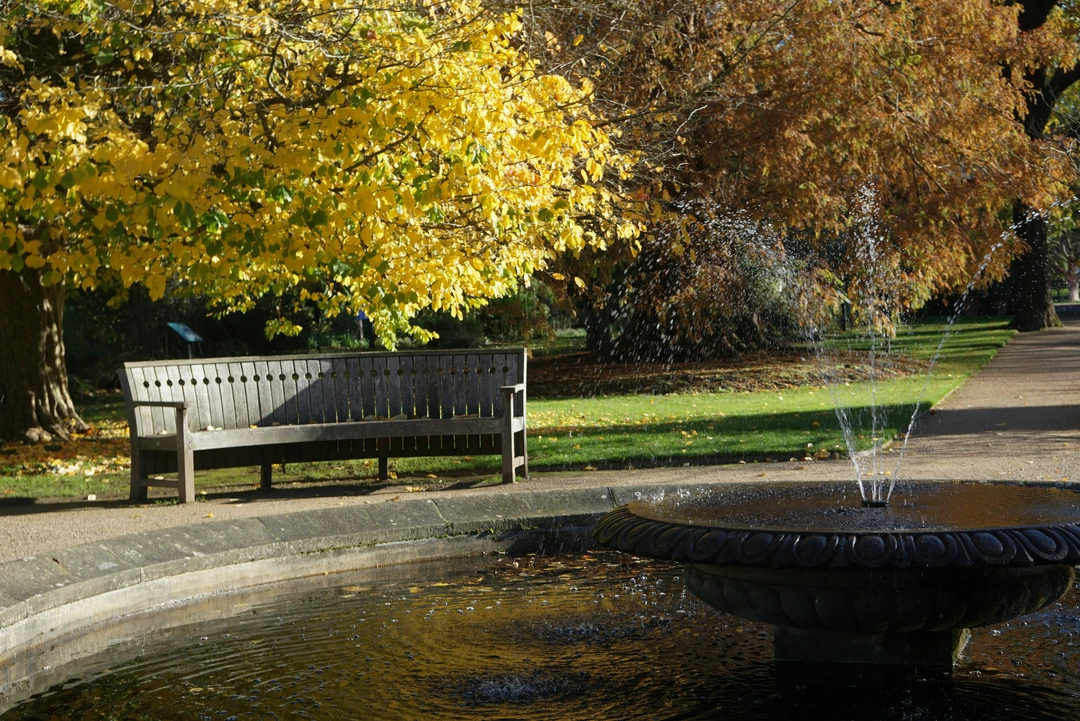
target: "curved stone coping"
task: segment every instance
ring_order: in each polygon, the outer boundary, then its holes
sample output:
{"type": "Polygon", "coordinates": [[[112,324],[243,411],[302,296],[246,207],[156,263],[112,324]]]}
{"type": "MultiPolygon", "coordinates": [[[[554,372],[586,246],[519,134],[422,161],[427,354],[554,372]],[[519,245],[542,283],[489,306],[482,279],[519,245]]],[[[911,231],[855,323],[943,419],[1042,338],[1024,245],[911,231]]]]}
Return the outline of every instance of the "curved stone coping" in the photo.
{"type": "Polygon", "coordinates": [[[838,569],[1019,567],[1046,564],[1080,564],[1080,525],[1068,524],[1030,528],[917,532],[853,532],[845,533],[785,532],[701,527],[651,519],[636,515],[626,505],[607,513],[596,526],[593,535],[599,543],[622,551],[659,558],[717,565],[782,568],[834,568],[838,569]]]}
{"type": "Polygon", "coordinates": [[[362,580],[365,586],[375,579],[426,572],[439,578],[486,555],[505,553],[513,555],[550,552],[569,553],[588,549],[590,524],[423,539],[294,556],[269,558],[239,566],[229,565],[165,577],[82,599],[35,616],[35,625],[44,631],[37,642],[0,657],[0,716],[27,699],[75,679],[91,677],[137,658],[159,634],[184,634],[183,628],[242,614],[253,605],[261,605],[362,580]]]}
{"type": "MultiPolygon", "coordinates": [[[[372,505],[340,507],[178,527],[120,537],[0,564],[0,668],[28,649],[88,627],[164,605],[182,603],[216,593],[307,576],[345,571],[371,564],[408,562],[450,553],[445,545],[433,556],[406,542],[529,529],[590,525],[605,512],[632,499],[706,488],[703,484],[474,493],[436,499],[418,497],[372,505]],[[383,549],[382,561],[371,561],[373,548],[383,549]],[[399,544],[398,553],[387,544],[399,544]]],[[[475,547],[458,555],[478,553],[475,547]]]]}

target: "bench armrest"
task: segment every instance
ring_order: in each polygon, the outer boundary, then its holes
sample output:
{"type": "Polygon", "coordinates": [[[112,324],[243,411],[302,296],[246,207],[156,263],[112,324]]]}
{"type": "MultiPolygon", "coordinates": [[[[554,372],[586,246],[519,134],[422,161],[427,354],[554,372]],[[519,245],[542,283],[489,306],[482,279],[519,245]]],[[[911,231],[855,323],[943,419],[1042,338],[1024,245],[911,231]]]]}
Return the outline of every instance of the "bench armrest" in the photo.
{"type": "Polygon", "coordinates": [[[153,401],[133,400],[131,403],[132,407],[157,407],[164,408],[187,409],[187,401],[153,401]]]}
{"type": "Polygon", "coordinates": [[[503,413],[509,424],[509,418],[516,417],[520,418],[524,416],[525,406],[525,392],[526,388],[524,383],[519,383],[511,385],[501,386],[500,390],[503,394],[505,398],[503,413]]]}
{"type": "MultiPolygon", "coordinates": [[[[175,421],[178,450],[182,450],[184,443],[190,443],[190,431],[187,427],[187,415],[188,405],[186,401],[156,401],[132,400],[131,405],[133,410],[139,407],[173,408],[175,415],[175,421]]],[[[137,431],[133,423],[129,431],[134,442],[137,431]]]]}

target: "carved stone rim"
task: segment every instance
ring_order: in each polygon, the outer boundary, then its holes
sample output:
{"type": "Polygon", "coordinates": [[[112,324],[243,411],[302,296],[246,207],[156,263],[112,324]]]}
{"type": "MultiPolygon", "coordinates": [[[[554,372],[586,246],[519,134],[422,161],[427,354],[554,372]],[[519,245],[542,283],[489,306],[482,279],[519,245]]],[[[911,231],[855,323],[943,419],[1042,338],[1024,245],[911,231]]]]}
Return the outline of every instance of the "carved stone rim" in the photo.
{"type": "Polygon", "coordinates": [[[776,531],[732,528],[710,528],[649,519],[633,514],[626,505],[608,512],[594,527],[593,537],[602,544],[626,552],[658,558],[720,565],[783,568],[834,569],[936,568],[1015,567],[1036,565],[1080,563],[1080,523],[993,529],[960,529],[948,531],[868,531],[837,533],[776,531]]]}

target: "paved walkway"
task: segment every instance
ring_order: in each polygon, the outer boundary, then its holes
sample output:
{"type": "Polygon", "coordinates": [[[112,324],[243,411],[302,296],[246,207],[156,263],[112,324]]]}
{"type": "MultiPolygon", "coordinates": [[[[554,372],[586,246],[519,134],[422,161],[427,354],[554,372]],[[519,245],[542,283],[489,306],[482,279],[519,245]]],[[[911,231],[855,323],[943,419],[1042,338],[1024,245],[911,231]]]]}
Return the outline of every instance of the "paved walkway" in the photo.
{"type": "MultiPolygon", "coordinates": [[[[994,360],[935,408],[905,451],[900,477],[926,479],[1080,480],[1080,322],[1074,320],[1064,328],[1017,336],[994,360]]],[[[337,486],[280,490],[237,497],[223,496],[184,506],[137,506],[119,502],[57,502],[0,508],[0,562],[133,533],[178,526],[342,506],[391,502],[413,495],[400,486],[362,494],[337,486]]],[[[609,487],[659,483],[728,481],[759,479],[818,480],[853,478],[850,463],[829,461],[574,473],[540,473],[511,487],[488,486],[427,492],[428,497],[515,492],[551,488],[609,487]]],[[[885,459],[890,469],[895,462],[895,452],[885,459]]]]}

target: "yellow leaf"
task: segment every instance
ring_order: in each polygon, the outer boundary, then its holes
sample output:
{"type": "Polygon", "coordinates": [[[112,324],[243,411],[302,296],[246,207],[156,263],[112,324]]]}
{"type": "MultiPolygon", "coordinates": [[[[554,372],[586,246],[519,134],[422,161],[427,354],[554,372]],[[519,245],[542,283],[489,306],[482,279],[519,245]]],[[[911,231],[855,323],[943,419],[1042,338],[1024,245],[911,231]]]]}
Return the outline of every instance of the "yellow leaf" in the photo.
{"type": "Polygon", "coordinates": [[[163,275],[157,274],[152,274],[145,279],[145,284],[149,292],[151,300],[160,300],[164,295],[166,285],[166,281],[163,275]]]}

